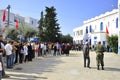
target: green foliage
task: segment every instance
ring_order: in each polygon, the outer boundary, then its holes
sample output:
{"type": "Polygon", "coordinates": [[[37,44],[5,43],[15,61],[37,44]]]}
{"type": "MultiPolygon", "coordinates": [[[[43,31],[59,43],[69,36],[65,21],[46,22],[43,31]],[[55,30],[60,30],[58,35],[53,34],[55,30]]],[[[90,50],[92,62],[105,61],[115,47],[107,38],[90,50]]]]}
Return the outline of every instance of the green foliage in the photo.
{"type": "Polygon", "coordinates": [[[15,27],[13,28],[14,27],[10,27],[5,31],[6,37],[7,38],[9,38],[13,40],[20,40],[21,38],[25,38],[26,41],[27,39],[32,37],[36,35],[37,34],[37,30],[33,27],[23,24],[17,29],[15,27]]]}
{"type": "Polygon", "coordinates": [[[66,34],[68,35],[61,35],[61,38],[60,39],[62,43],[73,43],[73,39],[71,35],[70,37],[70,34],[66,34]]]}
{"type": "Polygon", "coordinates": [[[48,8],[50,7],[46,7],[45,11],[46,13],[44,18],[43,16],[43,12],[41,12],[41,19],[39,21],[39,28],[38,26],[39,30],[39,34],[38,34],[42,42],[43,41],[50,42],[48,41],[53,42],[55,42],[59,40],[60,36],[60,28],[58,23],[56,22],[58,21],[56,17],[57,13],[55,12],[56,10],[52,5],[52,7],[48,8]]]}
{"type": "Polygon", "coordinates": [[[40,40],[41,41],[45,40],[43,38],[44,34],[43,29],[44,31],[44,21],[43,10],[41,13],[41,17],[39,21],[38,22],[39,25],[38,28],[39,29],[38,36],[40,40]]]}
{"type": "Polygon", "coordinates": [[[19,40],[18,34],[19,36],[19,31],[14,28],[9,28],[5,31],[6,35],[6,39],[9,38],[16,41],[19,40]]]}
{"type": "Polygon", "coordinates": [[[113,52],[117,53],[118,51],[118,36],[117,35],[113,35],[111,36],[107,36],[107,41],[110,46],[111,47],[113,52]]]}
{"type": "Polygon", "coordinates": [[[26,40],[29,38],[33,37],[37,34],[37,30],[33,27],[26,25],[24,25],[20,27],[19,30],[19,34],[23,36],[25,39],[26,40]]]}

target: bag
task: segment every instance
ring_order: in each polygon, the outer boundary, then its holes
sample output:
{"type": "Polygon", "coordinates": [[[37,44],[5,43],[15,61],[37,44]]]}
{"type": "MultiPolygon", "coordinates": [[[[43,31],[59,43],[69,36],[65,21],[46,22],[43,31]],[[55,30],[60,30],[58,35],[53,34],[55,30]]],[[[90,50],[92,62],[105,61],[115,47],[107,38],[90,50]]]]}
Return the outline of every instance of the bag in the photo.
{"type": "Polygon", "coordinates": [[[21,54],[24,54],[24,50],[22,48],[20,51],[21,54]]]}

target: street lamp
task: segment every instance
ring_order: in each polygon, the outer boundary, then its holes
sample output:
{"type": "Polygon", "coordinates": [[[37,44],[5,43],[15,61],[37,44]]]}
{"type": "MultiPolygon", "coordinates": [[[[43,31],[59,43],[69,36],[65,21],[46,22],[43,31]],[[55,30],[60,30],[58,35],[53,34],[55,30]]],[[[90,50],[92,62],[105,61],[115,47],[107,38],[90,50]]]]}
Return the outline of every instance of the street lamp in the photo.
{"type": "Polygon", "coordinates": [[[10,18],[10,6],[9,4],[7,8],[8,10],[8,20],[7,25],[9,28],[10,18]]]}

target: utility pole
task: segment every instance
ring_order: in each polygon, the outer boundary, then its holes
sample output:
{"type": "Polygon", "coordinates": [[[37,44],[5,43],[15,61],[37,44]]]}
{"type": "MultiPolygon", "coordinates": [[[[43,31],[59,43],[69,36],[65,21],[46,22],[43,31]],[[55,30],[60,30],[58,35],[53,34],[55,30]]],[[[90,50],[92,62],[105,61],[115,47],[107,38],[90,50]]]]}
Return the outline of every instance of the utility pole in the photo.
{"type": "Polygon", "coordinates": [[[10,6],[9,4],[7,8],[8,10],[8,18],[7,27],[9,27],[10,19],[10,6]]]}

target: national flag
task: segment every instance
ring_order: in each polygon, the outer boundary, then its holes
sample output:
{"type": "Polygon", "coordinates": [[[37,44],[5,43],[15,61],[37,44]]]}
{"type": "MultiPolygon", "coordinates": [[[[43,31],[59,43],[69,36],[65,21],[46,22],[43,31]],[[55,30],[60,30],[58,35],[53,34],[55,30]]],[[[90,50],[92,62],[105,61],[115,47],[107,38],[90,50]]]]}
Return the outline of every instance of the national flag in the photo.
{"type": "Polygon", "coordinates": [[[17,30],[19,26],[18,25],[18,20],[17,19],[15,20],[16,24],[16,28],[17,30]]]}
{"type": "Polygon", "coordinates": [[[6,8],[3,12],[3,16],[2,21],[4,22],[6,19],[6,8]]]}
{"type": "Polygon", "coordinates": [[[106,34],[110,34],[109,33],[107,26],[106,27],[106,34]]]}

